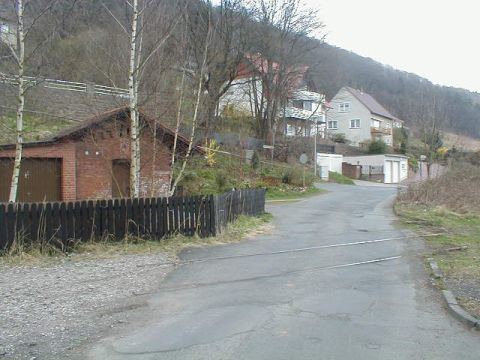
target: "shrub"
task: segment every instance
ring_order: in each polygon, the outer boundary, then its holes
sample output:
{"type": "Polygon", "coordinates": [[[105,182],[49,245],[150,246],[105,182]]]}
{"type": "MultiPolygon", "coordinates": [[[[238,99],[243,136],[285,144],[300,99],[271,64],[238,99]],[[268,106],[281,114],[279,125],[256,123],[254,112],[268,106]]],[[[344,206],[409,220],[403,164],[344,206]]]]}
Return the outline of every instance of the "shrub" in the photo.
{"type": "Polygon", "coordinates": [[[347,140],[345,134],[341,133],[335,133],[337,134],[332,134],[330,137],[331,140],[337,143],[347,143],[347,140]]]}
{"type": "Polygon", "coordinates": [[[260,160],[257,151],[254,151],[251,161],[251,165],[254,170],[258,169],[258,168],[260,164],[260,160]]]}
{"type": "Polygon", "coordinates": [[[331,182],[341,184],[353,185],[354,183],[354,181],[352,179],[337,172],[333,172],[329,171],[329,182],[331,182]]]}
{"type": "Polygon", "coordinates": [[[409,204],[417,204],[436,207],[443,207],[459,213],[480,213],[480,192],[478,185],[480,182],[480,168],[466,163],[455,163],[444,174],[421,183],[417,183],[412,185],[398,197],[398,202],[409,204]]]}
{"type": "Polygon", "coordinates": [[[413,156],[410,156],[408,160],[408,164],[411,169],[416,173],[417,172],[419,168],[419,164],[417,158],[413,156]]]}
{"type": "Polygon", "coordinates": [[[309,168],[306,169],[302,166],[294,166],[286,170],[282,177],[282,182],[286,184],[303,187],[305,181],[305,186],[307,187],[312,185],[315,181],[315,177],[309,168]],[[304,178],[305,175],[305,179],[304,178]]]}
{"type": "Polygon", "coordinates": [[[386,144],[383,140],[379,139],[380,140],[376,140],[369,143],[368,148],[368,153],[371,154],[385,154],[387,149],[387,145],[386,144]]]}

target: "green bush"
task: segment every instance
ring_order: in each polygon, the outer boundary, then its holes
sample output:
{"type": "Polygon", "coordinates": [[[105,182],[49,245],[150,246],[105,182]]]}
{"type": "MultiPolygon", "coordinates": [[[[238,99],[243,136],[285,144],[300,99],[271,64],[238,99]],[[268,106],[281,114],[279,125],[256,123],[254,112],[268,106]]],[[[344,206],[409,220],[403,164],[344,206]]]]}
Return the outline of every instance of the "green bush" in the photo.
{"type": "Polygon", "coordinates": [[[368,148],[368,153],[371,154],[385,154],[387,150],[387,146],[385,142],[383,140],[379,139],[380,140],[376,140],[369,143],[368,148]]]}
{"type": "Polygon", "coordinates": [[[344,184],[353,185],[354,183],[352,179],[337,172],[331,172],[330,170],[329,175],[329,182],[337,183],[340,184],[344,184]]]}
{"type": "Polygon", "coordinates": [[[414,156],[410,156],[408,160],[408,164],[411,170],[412,169],[415,173],[417,172],[419,168],[419,164],[418,159],[414,156]]]}
{"type": "Polygon", "coordinates": [[[282,177],[282,182],[286,184],[297,186],[304,186],[304,175],[305,177],[305,186],[307,187],[312,185],[315,181],[315,177],[309,168],[304,169],[304,167],[300,166],[293,166],[285,171],[282,177]]]}

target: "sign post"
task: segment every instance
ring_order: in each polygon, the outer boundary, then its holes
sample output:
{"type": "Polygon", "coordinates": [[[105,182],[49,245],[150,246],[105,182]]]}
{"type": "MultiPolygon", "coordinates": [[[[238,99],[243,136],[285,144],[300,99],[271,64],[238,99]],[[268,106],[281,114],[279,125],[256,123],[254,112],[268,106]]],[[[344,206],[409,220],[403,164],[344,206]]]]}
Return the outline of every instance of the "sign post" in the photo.
{"type": "Polygon", "coordinates": [[[303,186],[305,189],[305,165],[308,161],[308,157],[307,154],[303,153],[302,155],[301,153],[299,160],[302,165],[303,163],[303,186]]]}

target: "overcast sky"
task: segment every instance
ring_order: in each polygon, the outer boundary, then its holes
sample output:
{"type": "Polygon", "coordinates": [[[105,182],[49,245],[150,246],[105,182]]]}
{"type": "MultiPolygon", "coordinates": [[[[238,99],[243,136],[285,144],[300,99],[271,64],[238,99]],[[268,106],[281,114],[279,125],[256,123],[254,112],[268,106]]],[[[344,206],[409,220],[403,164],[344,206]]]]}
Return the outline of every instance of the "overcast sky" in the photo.
{"type": "Polygon", "coordinates": [[[460,87],[480,92],[480,45],[478,41],[480,22],[480,0],[303,0],[308,6],[318,9],[320,17],[326,26],[327,42],[405,71],[412,72],[424,77],[437,84],[460,87]]]}

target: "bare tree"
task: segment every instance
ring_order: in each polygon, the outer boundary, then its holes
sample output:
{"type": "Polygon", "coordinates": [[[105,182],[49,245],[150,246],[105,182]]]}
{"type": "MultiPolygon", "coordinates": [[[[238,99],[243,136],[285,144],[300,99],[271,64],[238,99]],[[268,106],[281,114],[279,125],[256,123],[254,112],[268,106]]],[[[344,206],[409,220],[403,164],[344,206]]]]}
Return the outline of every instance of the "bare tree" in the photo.
{"type": "Polygon", "coordinates": [[[242,0],[221,0],[215,8],[210,0],[203,0],[191,4],[188,10],[191,15],[187,18],[190,52],[192,59],[191,66],[194,70],[189,73],[194,76],[196,83],[199,75],[203,72],[205,77],[202,89],[205,94],[202,111],[203,124],[205,128],[205,138],[210,138],[216,124],[217,111],[220,98],[228,91],[237,75],[237,66],[241,62],[246,46],[246,27],[248,16],[247,5],[251,2],[242,0]],[[210,42],[209,46],[205,46],[206,42],[210,42]],[[204,49],[208,49],[206,55],[204,49]],[[201,66],[205,66],[202,72],[201,66]]]}
{"type": "MultiPolygon", "coordinates": [[[[205,77],[208,67],[207,68],[209,49],[213,41],[213,32],[214,34],[213,26],[210,21],[208,28],[206,39],[204,43],[203,56],[200,68],[200,73],[197,79],[196,88],[194,92],[195,99],[193,106],[193,113],[191,121],[190,135],[188,147],[184,156],[181,167],[177,175],[170,188],[170,195],[173,195],[179,183],[182,179],[189,159],[192,153],[197,125],[200,109],[203,99],[204,92],[202,90],[205,83],[205,77]]],[[[182,73],[181,96],[178,107],[177,119],[175,133],[174,146],[172,150],[172,171],[175,160],[177,139],[179,135],[180,120],[182,115],[183,105],[183,98],[185,73],[182,73]]]]}
{"type": "Polygon", "coordinates": [[[303,63],[305,56],[319,45],[320,41],[313,42],[308,39],[313,36],[322,37],[320,31],[324,26],[318,19],[318,12],[314,10],[303,7],[300,0],[256,0],[253,19],[257,22],[253,27],[251,34],[252,51],[253,55],[249,58],[255,74],[251,81],[251,96],[252,108],[257,125],[258,136],[273,142],[274,133],[279,113],[284,106],[292,90],[300,84],[306,69],[303,63]]]}
{"type": "Polygon", "coordinates": [[[438,94],[426,94],[423,87],[421,87],[419,95],[419,103],[417,115],[417,120],[419,125],[418,130],[418,134],[422,144],[422,150],[427,169],[427,176],[431,177],[431,167],[436,159],[437,151],[443,145],[442,134],[442,125],[444,121],[442,114],[444,114],[443,104],[438,94]]]}

